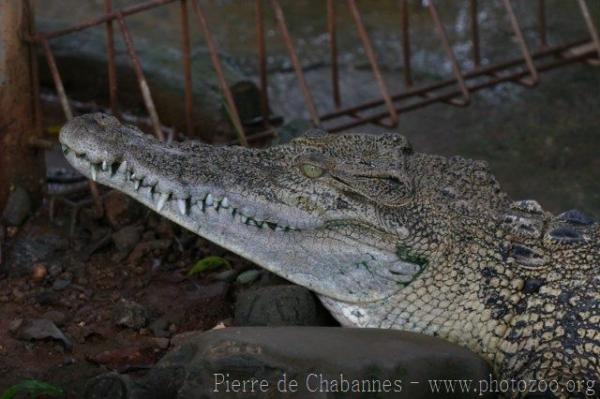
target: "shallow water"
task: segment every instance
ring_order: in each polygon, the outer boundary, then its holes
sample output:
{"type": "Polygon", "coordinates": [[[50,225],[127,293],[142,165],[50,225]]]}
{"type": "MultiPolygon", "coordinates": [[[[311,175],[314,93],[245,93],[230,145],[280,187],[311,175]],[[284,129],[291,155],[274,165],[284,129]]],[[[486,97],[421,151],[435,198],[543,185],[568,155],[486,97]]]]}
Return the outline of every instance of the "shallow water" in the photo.
{"type": "MultiPolygon", "coordinates": [[[[463,109],[445,105],[436,105],[401,115],[401,122],[397,130],[409,137],[418,151],[451,155],[456,154],[486,160],[504,187],[515,199],[535,198],[547,209],[554,212],[576,207],[600,217],[600,74],[600,68],[583,65],[573,65],[542,75],[540,84],[534,91],[514,85],[505,85],[474,94],[471,107],[463,109]]],[[[320,0],[282,1],[299,55],[307,70],[306,77],[320,112],[333,109],[332,102],[324,1],[320,0]]],[[[256,79],[257,71],[254,25],[254,2],[237,0],[202,1],[219,47],[248,75],[256,79]]],[[[358,2],[387,82],[394,93],[403,90],[402,77],[400,11],[397,0],[380,0],[371,3],[364,0],[358,2]]],[[[346,106],[378,97],[378,91],[354,30],[345,2],[337,2],[342,98],[346,106]]],[[[273,111],[288,119],[309,117],[270,10],[265,7],[267,18],[267,46],[269,53],[269,92],[273,111]]],[[[438,41],[427,11],[417,0],[411,3],[411,31],[415,84],[451,77],[451,68],[438,41]]],[[[505,14],[498,1],[480,1],[479,17],[481,22],[482,60],[484,65],[518,55],[505,14]]],[[[128,19],[137,45],[167,45],[177,52],[179,48],[179,4],[175,3],[128,19]]],[[[585,36],[586,32],[575,1],[548,0],[548,42],[554,44],[585,36]]],[[[471,67],[467,2],[438,2],[438,7],[461,66],[466,70],[471,67]]],[[[37,17],[69,24],[101,12],[103,1],[68,0],[59,2],[36,0],[37,17]]],[[[514,6],[530,46],[538,45],[534,2],[514,1],[514,6]]],[[[596,23],[600,26],[600,2],[589,1],[596,23]]],[[[204,42],[192,20],[193,44],[201,47],[204,42]]],[[[114,0],[114,6],[119,7],[139,2],[134,0],[114,0]]],[[[361,130],[382,130],[373,125],[361,130]]]]}

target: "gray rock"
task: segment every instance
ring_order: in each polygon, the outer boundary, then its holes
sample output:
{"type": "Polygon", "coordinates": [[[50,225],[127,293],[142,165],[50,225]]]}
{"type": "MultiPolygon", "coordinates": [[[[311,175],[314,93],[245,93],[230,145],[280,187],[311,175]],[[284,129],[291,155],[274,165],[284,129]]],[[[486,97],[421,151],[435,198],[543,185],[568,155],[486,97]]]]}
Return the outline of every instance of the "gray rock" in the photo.
{"type": "Polygon", "coordinates": [[[140,241],[143,228],[142,226],[137,226],[131,225],[122,228],[116,232],[112,234],[112,239],[116,247],[120,251],[129,251],[140,241]]]}
{"type": "Polygon", "coordinates": [[[97,392],[119,392],[119,398],[136,399],[140,398],[159,399],[290,397],[289,398],[360,398],[366,397],[388,398],[466,398],[470,397],[490,398],[495,396],[478,392],[448,394],[431,392],[428,381],[434,379],[488,381],[492,371],[484,360],[468,350],[437,338],[394,330],[339,328],[289,327],[247,327],[215,330],[193,335],[181,345],[170,352],[145,376],[137,379],[112,373],[91,380],[86,386],[86,399],[99,397],[97,392]]]}
{"type": "Polygon", "coordinates": [[[16,327],[11,326],[11,331],[17,339],[28,341],[35,340],[54,339],[62,342],[63,346],[69,351],[72,347],[72,343],[58,327],[51,320],[45,319],[31,319],[18,324],[16,327]]]}
{"type": "Polygon", "coordinates": [[[328,313],[317,300],[313,293],[303,287],[295,285],[278,285],[256,288],[242,292],[237,298],[234,309],[234,324],[238,326],[307,326],[332,325],[332,320],[328,313]]]}
{"type": "Polygon", "coordinates": [[[53,284],[52,286],[53,290],[57,291],[61,291],[68,287],[71,283],[71,280],[69,279],[56,279],[53,284]]]}
{"type": "Polygon", "coordinates": [[[68,240],[58,235],[54,232],[48,232],[40,227],[33,226],[31,229],[22,229],[15,241],[9,249],[6,259],[7,268],[11,276],[22,276],[31,274],[33,266],[38,262],[47,261],[50,263],[54,262],[53,258],[60,256],[60,252],[68,248],[68,240]]]}
{"type": "Polygon", "coordinates": [[[7,225],[14,226],[20,226],[31,212],[32,203],[28,192],[24,188],[17,186],[9,195],[6,204],[2,213],[2,219],[7,225]]]}
{"type": "Polygon", "coordinates": [[[113,317],[116,325],[123,327],[131,328],[136,330],[146,326],[148,321],[148,311],[141,305],[135,302],[124,299],[121,299],[113,311],[113,317]]]}
{"type": "Polygon", "coordinates": [[[249,284],[257,280],[261,273],[261,271],[257,269],[253,269],[242,272],[238,275],[236,279],[236,282],[240,284],[249,284]]]}
{"type": "Polygon", "coordinates": [[[232,281],[236,278],[238,272],[234,269],[230,269],[217,273],[216,272],[213,276],[214,279],[221,281],[231,282],[232,281]]]}
{"type": "Polygon", "coordinates": [[[69,317],[63,312],[56,310],[49,310],[42,315],[42,318],[50,320],[56,324],[58,326],[63,326],[69,317]]]}

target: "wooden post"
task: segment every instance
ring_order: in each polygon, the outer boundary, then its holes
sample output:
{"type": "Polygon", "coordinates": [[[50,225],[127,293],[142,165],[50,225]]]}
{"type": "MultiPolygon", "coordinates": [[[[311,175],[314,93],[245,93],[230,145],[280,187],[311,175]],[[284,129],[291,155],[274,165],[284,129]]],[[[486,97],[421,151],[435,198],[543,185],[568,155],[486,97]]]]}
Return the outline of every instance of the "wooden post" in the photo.
{"type": "Polygon", "coordinates": [[[43,151],[34,149],[30,144],[38,138],[41,130],[41,122],[35,105],[37,88],[37,75],[34,49],[25,39],[33,30],[33,14],[28,0],[0,0],[0,213],[4,207],[7,198],[12,188],[18,185],[27,190],[35,203],[41,198],[42,188],[45,181],[45,164],[43,151]]]}

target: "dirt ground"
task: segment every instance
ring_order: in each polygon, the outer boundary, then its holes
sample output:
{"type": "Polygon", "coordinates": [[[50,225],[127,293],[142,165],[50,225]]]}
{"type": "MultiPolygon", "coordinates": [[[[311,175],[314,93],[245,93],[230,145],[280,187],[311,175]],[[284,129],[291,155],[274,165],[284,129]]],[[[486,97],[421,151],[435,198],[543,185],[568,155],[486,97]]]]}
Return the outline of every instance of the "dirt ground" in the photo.
{"type": "Polygon", "coordinates": [[[251,265],[169,222],[117,192],[104,192],[104,212],[98,212],[93,205],[85,206],[80,210],[71,233],[71,209],[59,203],[55,204],[54,217],[50,218],[51,201],[47,201],[21,228],[8,228],[5,249],[7,255],[1,269],[0,288],[0,392],[25,379],[34,379],[54,384],[66,390],[69,397],[82,397],[84,382],[91,377],[109,370],[141,372],[153,365],[170,346],[172,337],[187,331],[205,330],[231,323],[233,294],[241,284],[231,280],[251,265]],[[188,278],[187,273],[195,262],[208,256],[219,256],[230,264],[188,278]]]}

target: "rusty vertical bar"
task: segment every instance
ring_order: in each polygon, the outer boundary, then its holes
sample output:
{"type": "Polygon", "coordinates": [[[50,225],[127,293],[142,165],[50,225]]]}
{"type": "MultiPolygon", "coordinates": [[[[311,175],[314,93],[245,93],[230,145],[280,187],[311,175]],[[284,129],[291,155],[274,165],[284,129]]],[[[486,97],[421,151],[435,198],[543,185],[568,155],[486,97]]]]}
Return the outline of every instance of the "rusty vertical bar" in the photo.
{"type": "Polygon", "coordinates": [[[448,102],[450,102],[456,105],[463,106],[467,105],[470,101],[470,95],[465,83],[461,70],[453,50],[450,44],[444,27],[441,21],[433,0],[429,0],[428,2],[430,13],[436,27],[446,53],[451,63],[454,76],[460,89],[463,99],[458,101],[455,97],[448,102]]]}
{"type": "Polygon", "coordinates": [[[45,54],[49,68],[50,72],[52,76],[59,99],[66,119],[70,121],[73,117],[72,110],[70,106],[69,101],[66,95],[60,74],[58,70],[54,56],[52,52],[48,41],[46,38],[42,38],[41,41],[43,50],[45,54]]]}
{"type": "Polygon", "coordinates": [[[595,48],[598,53],[598,61],[600,61],[600,39],[598,31],[595,25],[593,20],[589,9],[585,0],[578,0],[578,2],[582,15],[585,19],[586,25],[595,48]]]}
{"type": "Polygon", "coordinates": [[[268,91],[267,66],[265,36],[264,25],[264,13],[262,0],[255,0],[256,27],[259,64],[260,94],[260,106],[263,125],[267,128],[269,125],[269,102],[268,91]]]}
{"type": "Polygon", "coordinates": [[[333,101],[337,109],[341,106],[341,100],[339,84],[338,57],[337,53],[336,20],[334,0],[327,0],[327,25],[329,37],[330,49],[331,75],[332,85],[333,101]]]}
{"type": "Polygon", "coordinates": [[[193,99],[192,76],[191,66],[190,43],[189,14],[188,9],[187,0],[180,0],[181,37],[182,57],[184,81],[184,95],[186,127],[187,134],[191,136],[194,132],[193,119],[193,99]]]}
{"type": "Polygon", "coordinates": [[[478,0],[470,0],[470,12],[471,34],[473,55],[473,59],[474,65],[476,69],[481,66],[480,45],[479,27],[478,14],[478,0]]]}
{"type": "Polygon", "coordinates": [[[118,21],[125,44],[139,84],[141,93],[150,118],[154,134],[160,141],[164,141],[164,135],[161,128],[157,112],[152,98],[151,93],[143,72],[141,64],[134,48],[133,41],[122,14],[118,13],[117,21],[118,21]]]}
{"type": "MultiPolygon", "coordinates": [[[[113,24],[112,19],[106,22],[107,53],[108,69],[108,77],[109,91],[110,107],[112,112],[116,117],[120,116],[118,109],[118,99],[117,78],[117,74],[115,56],[115,50],[113,24]]],[[[112,0],[105,0],[105,13],[112,13],[112,0]]]]}
{"type": "MultiPolygon", "coordinates": [[[[0,212],[4,207],[11,191],[17,186],[24,188],[30,195],[35,205],[40,204],[45,180],[45,157],[27,144],[38,135],[35,123],[35,73],[32,69],[32,62],[36,54],[25,40],[32,32],[34,20],[32,7],[29,1],[19,0],[1,0],[0,5],[0,170],[0,212]]],[[[0,236],[2,236],[4,227],[0,220],[0,236]]]]}
{"type": "Polygon", "coordinates": [[[539,80],[539,76],[532,58],[527,44],[514,11],[512,7],[511,0],[503,0],[503,4],[508,14],[512,29],[516,37],[522,54],[529,72],[529,77],[520,79],[520,82],[528,86],[535,86],[539,80]]]}
{"type": "Polygon", "coordinates": [[[380,71],[378,63],[367,33],[359,10],[356,4],[355,0],[348,0],[348,4],[356,26],[363,47],[371,65],[372,70],[387,108],[392,124],[398,124],[398,114],[393,103],[386,84],[380,71]]]}
{"type": "Polygon", "coordinates": [[[412,75],[411,62],[411,53],[410,30],[410,17],[408,5],[408,0],[401,0],[402,32],[402,36],[403,46],[402,44],[403,54],[404,78],[405,86],[408,88],[412,87],[413,83],[412,75]]]}
{"type": "MultiPolygon", "coordinates": [[[[37,43],[30,41],[28,43],[28,47],[30,66],[32,97],[32,107],[34,111],[35,125],[35,132],[38,137],[42,136],[43,132],[43,119],[40,95],[40,90],[39,67],[37,53],[37,43]]],[[[35,23],[32,22],[23,27],[23,37],[27,37],[30,38],[35,36],[35,23]]],[[[23,4],[25,12],[29,15],[25,17],[30,21],[35,21],[33,8],[29,0],[25,0],[23,4]]]]}
{"type": "Polygon", "coordinates": [[[545,0],[538,0],[538,32],[540,44],[542,48],[547,47],[547,36],[546,13],[546,7],[545,0]]]}
{"type": "Polygon", "coordinates": [[[282,8],[281,7],[277,0],[271,0],[271,5],[275,13],[276,20],[289,54],[296,75],[313,123],[316,126],[320,125],[320,120],[316,106],[313,98],[306,82],[303,71],[290,35],[282,8]]]}
{"type": "Polygon", "coordinates": [[[226,101],[226,107],[235,129],[238,136],[238,139],[241,145],[248,146],[247,140],[244,131],[234,99],[225,79],[224,73],[221,65],[219,56],[217,51],[203,11],[198,2],[198,0],[193,0],[192,4],[194,12],[197,18],[202,32],[207,44],[213,66],[217,75],[218,81],[226,101]]]}
{"type": "MultiPolygon", "coordinates": [[[[47,39],[42,37],[41,42],[48,64],[60,101],[66,119],[70,120],[74,117],[67,97],[64,88],[61,77],[56,64],[55,59],[47,39]]],[[[103,212],[103,204],[96,185],[94,181],[90,181],[89,186],[94,202],[96,208],[100,213],[103,212]]]]}

